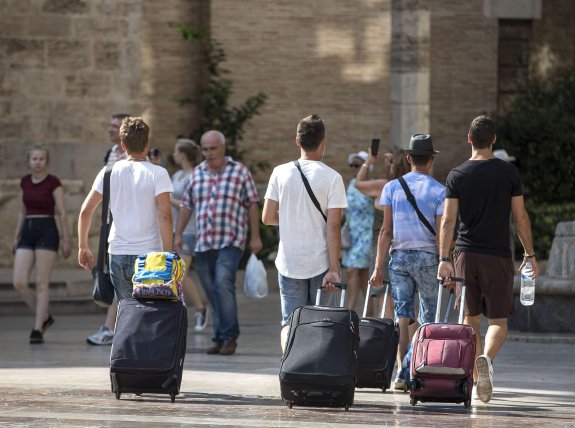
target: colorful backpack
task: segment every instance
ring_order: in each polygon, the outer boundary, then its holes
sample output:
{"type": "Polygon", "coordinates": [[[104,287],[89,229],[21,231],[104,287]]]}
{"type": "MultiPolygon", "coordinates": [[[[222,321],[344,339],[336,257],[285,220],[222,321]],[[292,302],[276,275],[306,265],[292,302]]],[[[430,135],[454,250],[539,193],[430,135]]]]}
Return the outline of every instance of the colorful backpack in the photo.
{"type": "Polygon", "coordinates": [[[153,299],[174,300],[181,299],[183,302],[182,285],[186,265],[175,252],[151,252],[137,257],[135,264],[135,272],[132,278],[133,286],[133,297],[137,299],[153,299]]]}

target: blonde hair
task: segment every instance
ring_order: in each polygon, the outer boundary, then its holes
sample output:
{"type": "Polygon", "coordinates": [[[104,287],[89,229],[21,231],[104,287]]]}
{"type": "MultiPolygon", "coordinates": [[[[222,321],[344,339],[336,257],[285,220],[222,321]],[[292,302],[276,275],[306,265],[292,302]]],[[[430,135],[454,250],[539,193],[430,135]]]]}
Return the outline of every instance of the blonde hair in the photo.
{"type": "Polygon", "coordinates": [[[200,152],[200,149],[196,142],[190,139],[181,138],[177,140],[175,147],[177,151],[183,153],[187,159],[193,166],[197,165],[200,152]]]}
{"type": "Polygon", "coordinates": [[[122,120],[122,122],[119,133],[121,142],[126,146],[128,153],[140,153],[144,151],[148,143],[149,133],[149,127],[141,117],[127,117],[122,120]]]}
{"type": "Polygon", "coordinates": [[[30,160],[31,153],[34,151],[42,151],[45,153],[46,157],[46,163],[49,163],[49,150],[47,146],[47,145],[40,143],[36,143],[27,150],[26,157],[28,163],[30,160]]]}

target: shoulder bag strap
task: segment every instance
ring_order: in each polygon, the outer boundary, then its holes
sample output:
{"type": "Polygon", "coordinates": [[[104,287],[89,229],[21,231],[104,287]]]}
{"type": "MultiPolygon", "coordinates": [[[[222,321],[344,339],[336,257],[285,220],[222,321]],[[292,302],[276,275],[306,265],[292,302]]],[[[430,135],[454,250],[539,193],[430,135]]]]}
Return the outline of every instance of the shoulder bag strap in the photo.
{"type": "Polygon", "coordinates": [[[300,173],[305,187],[314,205],[318,210],[321,214],[325,221],[327,222],[327,218],[325,214],[324,214],[316,197],[315,196],[307,179],[303,173],[300,166],[299,161],[295,160],[294,163],[300,173]]]}
{"type": "Polygon", "coordinates": [[[97,269],[103,272],[106,264],[106,258],[108,243],[109,227],[112,221],[112,215],[109,209],[110,185],[110,177],[112,170],[112,165],[106,168],[103,180],[103,189],[102,212],[101,216],[102,220],[100,231],[99,247],[97,261],[97,269]]]}
{"type": "Polygon", "coordinates": [[[406,182],[403,177],[399,177],[398,180],[407,196],[407,200],[409,201],[415,210],[420,220],[427,229],[436,237],[436,232],[427,219],[421,212],[418,207],[415,198],[409,188],[406,182]]]}

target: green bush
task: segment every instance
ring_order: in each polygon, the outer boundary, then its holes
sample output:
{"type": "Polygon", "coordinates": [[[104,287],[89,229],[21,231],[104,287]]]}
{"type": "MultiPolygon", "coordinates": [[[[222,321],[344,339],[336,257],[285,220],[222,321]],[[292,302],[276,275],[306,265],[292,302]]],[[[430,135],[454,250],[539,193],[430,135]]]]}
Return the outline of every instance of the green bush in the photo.
{"type": "MultiPolygon", "coordinates": [[[[560,204],[537,204],[527,200],[526,207],[529,214],[532,227],[534,249],[539,260],[547,259],[549,254],[555,233],[557,223],[565,221],[575,221],[575,202],[564,203],[560,204]]],[[[516,242],[516,254],[520,256],[522,247],[520,242],[517,237],[516,242]]]]}
{"type": "Polygon", "coordinates": [[[505,115],[497,119],[497,127],[498,141],[495,147],[505,149],[517,158],[515,163],[521,173],[526,200],[533,203],[545,203],[556,204],[572,200],[575,193],[575,176],[572,171],[575,163],[575,69],[561,70],[545,80],[536,78],[530,79],[526,93],[517,97],[515,101],[505,115]]]}

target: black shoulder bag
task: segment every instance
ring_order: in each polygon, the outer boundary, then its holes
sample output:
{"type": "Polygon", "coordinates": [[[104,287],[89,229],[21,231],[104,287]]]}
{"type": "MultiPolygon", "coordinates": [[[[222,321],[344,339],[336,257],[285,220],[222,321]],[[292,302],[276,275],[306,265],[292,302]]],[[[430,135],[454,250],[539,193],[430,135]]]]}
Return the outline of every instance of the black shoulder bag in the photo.
{"type": "Polygon", "coordinates": [[[294,163],[300,173],[305,187],[314,205],[318,210],[321,214],[325,221],[327,222],[327,217],[323,212],[318,201],[313,192],[309,183],[309,182],[303,173],[300,166],[299,161],[295,160],[294,163]]]}
{"type": "Polygon", "coordinates": [[[112,284],[109,271],[107,267],[107,251],[108,245],[109,225],[112,221],[112,216],[109,210],[110,184],[110,178],[112,166],[106,169],[103,180],[102,220],[100,231],[99,245],[97,263],[92,271],[93,281],[93,292],[92,297],[95,303],[106,308],[112,304],[114,297],[114,288],[112,284]]]}
{"type": "Polygon", "coordinates": [[[436,237],[436,232],[425,216],[421,212],[418,207],[414,196],[410,190],[406,182],[403,177],[399,177],[398,179],[405,193],[406,193],[407,199],[411,204],[415,210],[420,220],[427,229],[436,237]]]}

